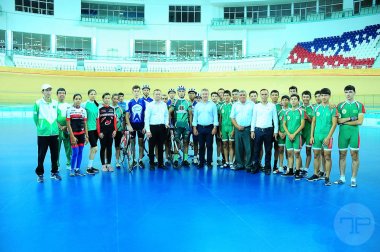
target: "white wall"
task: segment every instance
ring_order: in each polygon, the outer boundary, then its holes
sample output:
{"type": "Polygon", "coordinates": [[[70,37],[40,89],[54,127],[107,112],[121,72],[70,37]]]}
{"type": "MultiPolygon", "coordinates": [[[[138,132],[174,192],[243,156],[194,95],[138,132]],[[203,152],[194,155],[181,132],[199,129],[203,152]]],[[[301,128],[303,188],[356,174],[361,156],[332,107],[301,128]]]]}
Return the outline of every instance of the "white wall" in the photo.
{"type": "Polygon", "coordinates": [[[85,37],[96,37],[96,54],[102,56],[106,56],[109,49],[118,49],[118,56],[130,56],[130,39],[163,40],[247,40],[247,55],[268,51],[274,48],[281,48],[285,42],[291,47],[298,42],[308,41],[318,37],[335,35],[339,35],[348,30],[362,29],[367,25],[380,23],[380,14],[376,15],[329,21],[286,24],[260,25],[216,28],[211,26],[211,18],[223,17],[223,7],[218,5],[219,1],[185,0],[180,3],[170,0],[135,0],[131,1],[119,0],[113,2],[132,2],[141,4],[145,3],[145,14],[146,26],[136,26],[86,23],[80,21],[80,0],[55,0],[55,16],[49,16],[39,15],[14,11],[14,1],[0,1],[4,12],[0,17],[0,29],[11,31],[16,31],[49,34],[85,37]],[[181,24],[168,22],[168,8],[169,4],[193,4],[202,6],[201,23],[193,24],[185,23],[181,24]]]}

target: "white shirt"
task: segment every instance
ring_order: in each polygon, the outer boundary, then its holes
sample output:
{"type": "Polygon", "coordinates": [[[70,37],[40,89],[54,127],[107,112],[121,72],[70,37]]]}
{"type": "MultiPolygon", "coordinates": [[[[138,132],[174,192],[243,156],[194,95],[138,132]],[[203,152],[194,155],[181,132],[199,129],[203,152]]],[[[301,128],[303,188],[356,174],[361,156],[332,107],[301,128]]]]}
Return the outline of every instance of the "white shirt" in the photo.
{"type": "Polygon", "coordinates": [[[254,131],[255,127],[262,128],[267,128],[275,126],[274,127],[274,133],[278,133],[278,121],[277,112],[275,104],[268,102],[267,104],[259,103],[255,105],[255,110],[254,108],[251,124],[251,131],[254,131]]]}
{"type": "Polygon", "coordinates": [[[203,126],[210,125],[214,125],[214,127],[218,126],[219,122],[218,121],[218,115],[217,108],[215,103],[211,101],[210,101],[205,102],[201,101],[196,104],[196,105],[194,109],[192,126],[202,125],[203,126]]]}
{"type": "Polygon", "coordinates": [[[244,104],[239,101],[234,103],[232,106],[231,111],[230,118],[235,119],[238,125],[243,127],[247,127],[251,125],[252,118],[255,104],[252,102],[247,100],[244,104]]]}
{"type": "Polygon", "coordinates": [[[147,132],[150,132],[150,125],[157,125],[161,124],[168,125],[169,123],[169,118],[168,113],[167,104],[161,100],[160,102],[153,101],[147,104],[145,112],[145,128],[147,132]]]}

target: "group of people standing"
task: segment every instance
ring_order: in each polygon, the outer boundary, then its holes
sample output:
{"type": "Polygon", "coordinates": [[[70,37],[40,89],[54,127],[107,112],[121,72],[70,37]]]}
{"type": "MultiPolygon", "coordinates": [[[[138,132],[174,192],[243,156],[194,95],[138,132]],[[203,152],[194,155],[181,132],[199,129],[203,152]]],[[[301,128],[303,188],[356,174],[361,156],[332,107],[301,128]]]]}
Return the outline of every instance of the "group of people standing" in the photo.
{"type": "MultiPolygon", "coordinates": [[[[279,96],[279,91],[263,89],[258,92],[233,89],[232,91],[221,88],[216,92],[210,92],[205,88],[198,93],[193,89],[186,90],[184,86],[169,90],[167,96],[159,89],[153,90],[153,98],[149,97],[151,88],[147,85],[132,87],[133,98],[125,103],[123,93],[112,94],[104,92],[101,106],[96,100],[96,91],[92,89],[88,91],[88,100],[83,103],[81,94],[74,94],[72,106],[65,102],[66,91],[62,87],[57,90],[58,101],[51,99],[52,87],[46,83],[42,87],[43,98],[35,102],[34,115],[38,138],[38,166],[36,170],[39,182],[43,182],[43,163],[48,147],[50,148],[52,165],[51,178],[61,180],[58,170],[60,146],[64,144],[67,161],[66,165],[70,171],[70,176],[85,176],[81,171],[82,152],[84,146],[88,141],[91,145],[86,174],[94,174],[100,171],[92,166],[100,138],[100,158],[103,172],[115,170],[111,165],[113,141],[115,146],[117,161],[120,153],[120,143],[124,130],[129,131],[131,138],[133,167],[139,166],[144,169],[144,135],[149,139],[149,169],[154,170],[156,166],[166,170],[171,163],[174,168],[190,165],[188,149],[192,138],[194,153],[192,162],[200,168],[206,166],[212,169],[214,160],[220,168],[229,168],[233,170],[245,170],[250,173],[281,174],[286,177],[293,177],[297,180],[306,177],[311,160],[311,149],[314,153],[314,173],[306,180],[313,181],[324,179],[325,185],[330,186],[331,154],[334,130],[340,125],[338,144],[340,157],[340,177],[334,184],[345,184],[346,153],[349,147],[352,158],[352,171],[351,186],[356,187],[356,178],[359,165],[359,126],[363,121],[365,110],[364,105],[354,99],[356,91],[354,86],[348,85],[343,89],[347,100],[336,105],[329,103],[331,92],[327,87],[314,93],[315,104],[311,104],[312,95],[310,91],[305,91],[299,96],[297,87],[291,85],[288,95],[279,96]],[[303,145],[306,145],[306,158],[304,167],[300,153],[303,145]],[[213,160],[213,143],[216,143],[217,159],[213,160]],[[179,145],[183,153],[182,164],[179,163],[179,145]],[[135,151],[136,137],[139,151],[137,160],[135,151]],[[171,146],[171,137],[174,137],[175,146],[171,146]],[[274,149],[274,162],[272,167],[272,149],[274,149]],[[164,157],[164,146],[166,146],[166,163],[164,157]],[[261,162],[263,155],[265,161],[262,167],[261,162]],[[188,99],[185,98],[187,90],[188,99]]],[[[120,169],[120,164],[116,161],[116,167],[120,169]]]]}

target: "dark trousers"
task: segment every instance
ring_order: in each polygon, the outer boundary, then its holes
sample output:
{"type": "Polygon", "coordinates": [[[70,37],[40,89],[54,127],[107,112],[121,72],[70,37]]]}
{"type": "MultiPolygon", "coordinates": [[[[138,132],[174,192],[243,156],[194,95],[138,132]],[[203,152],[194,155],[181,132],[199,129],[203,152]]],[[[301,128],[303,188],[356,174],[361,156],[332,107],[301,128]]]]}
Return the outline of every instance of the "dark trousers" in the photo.
{"type": "Polygon", "coordinates": [[[103,132],[103,136],[104,135],[102,139],[100,139],[100,146],[101,144],[100,153],[100,157],[102,165],[109,164],[111,164],[112,154],[112,147],[113,141],[112,132],[103,132]],[[108,156],[106,158],[107,162],[105,162],[105,154],[108,156]]]}
{"type": "Polygon", "coordinates": [[[157,159],[158,161],[158,165],[163,165],[163,145],[165,141],[166,136],[167,136],[166,132],[166,128],[164,124],[161,124],[157,125],[150,125],[150,129],[152,136],[149,140],[149,160],[150,164],[154,164],[154,150],[156,145],[158,149],[158,155],[157,159]]]}
{"type": "Polygon", "coordinates": [[[212,133],[213,125],[204,126],[198,125],[197,128],[198,133],[199,149],[199,157],[200,165],[204,165],[205,163],[205,153],[207,147],[207,164],[211,166],[213,154],[213,137],[212,133]]]}
{"type": "Polygon", "coordinates": [[[260,151],[262,147],[262,146],[264,142],[265,154],[265,169],[271,169],[271,154],[272,150],[273,134],[274,130],[273,127],[265,128],[257,128],[256,126],[255,130],[254,149],[254,164],[256,169],[261,167],[260,166],[260,160],[259,162],[260,151]]]}
{"type": "Polygon", "coordinates": [[[241,131],[235,128],[235,150],[236,164],[237,168],[241,168],[245,167],[247,169],[251,169],[252,167],[252,160],[253,162],[252,156],[250,130],[250,126],[245,128],[241,131]]]}
{"type": "Polygon", "coordinates": [[[52,163],[51,172],[54,173],[58,172],[58,163],[57,165],[58,157],[58,135],[54,135],[56,136],[38,136],[37,142],[38,146],[38,165],[35,171],[37,175],[43,175],[44,173],[44,162],[45,158],[48,148],[50,148],[51,162],[52,163]]]}

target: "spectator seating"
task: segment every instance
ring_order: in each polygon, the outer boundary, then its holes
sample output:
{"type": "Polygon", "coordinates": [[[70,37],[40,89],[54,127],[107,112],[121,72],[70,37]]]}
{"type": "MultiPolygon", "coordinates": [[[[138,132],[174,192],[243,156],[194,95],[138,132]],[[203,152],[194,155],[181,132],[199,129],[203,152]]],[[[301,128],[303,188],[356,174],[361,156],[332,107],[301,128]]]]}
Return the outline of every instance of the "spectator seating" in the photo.
{"type": "Polygon", "coordinates": [[[317,38],[310,42],[297,43],[290,53],[287,62],[289,64],[312,63],[313,68],[371,68],[380,52],[380,49],[378,45],[380,38],[380,24],[368,26],[365,29],[346,32],[339,36],[317,38]]]}
{"type": "Polygon", "coordinates": [[[68,59],[54,58],[38,57],[32,56],[14,55],[13,58],[14,63],[16,67],[31,68],[36,68],[54,70],[76,70],[77,66],[77,60],[75,59],[68,59]]]}
{"type": "Polygon", "coordinates": [[[177,62],[148,62],[147,65],[148,72],[200,72],[202,67],[202,61],[179,61],[177,62]]]}
{"type": "Polygon", "coordinates": [[[85,71],[104,72],[139,72],[140,70],[140,65],[141,65],[139,61],[127,61],[107,60],[84,60],[84,67],[85,71]]]}
{"type": "Polygon", "coordinates": [[[275,58],[273,57],[257,57],[259,58],[254,58],[235,60],[225,60],[209,61],[209,66],[208,71],[212,72],[233,71],[238,71],[261,70],[272,70],[274,66],[275,62],[275,58]]]}

